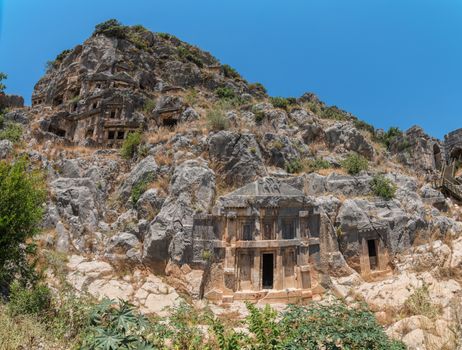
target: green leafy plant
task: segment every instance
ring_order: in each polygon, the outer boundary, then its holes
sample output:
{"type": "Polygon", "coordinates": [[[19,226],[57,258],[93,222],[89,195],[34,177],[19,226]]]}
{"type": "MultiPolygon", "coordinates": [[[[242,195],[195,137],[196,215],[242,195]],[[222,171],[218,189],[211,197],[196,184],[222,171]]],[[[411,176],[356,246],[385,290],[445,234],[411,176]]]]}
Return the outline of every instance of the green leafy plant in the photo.
{"type": "Polygon", "coordinates": [[[108,37],[115,37],[121,39],[125,39],[127,36],[129,27],[122,25],[122,23],[115,19],[110,19],[106,21],[96,25],[95,29],[93,34],[95,35],[99,34],[104,35],[108,37]]]}
{"type": "Polygon", "coordinates": [[[302,162],[297,158],[296,158],[286,162],[286,171],[289,173],[296,173],[300,172],[303,168],[302,162]]]}
{"type": "Polygon", "coordinates": [[[145,100],[143,107],[143,112],[147,113],[148,114],[152,112],[156,106],[156,101],[153,99],[149,98],[145,100]]]}
{"type": "Polygon", "coordinates": [[[351,175],[356,175],[360,173],[360,172],[368,169],[368,162],[366,158],[356,153],[350,153],[342,162],[341,164],[344,169],[351,175]]]}
{"type": "Polygon", "coordinates": [[[245,303],[249,312],[249,315],[246,320],[250,332],[254,335],[252,343],[253,343],[253,349],[258,350],[262,350],[279,349],[281,344],[281,338],[282,330],[277,321],[277,312],[267,304],[263,309],[259,309],[254,305],[250,303],[245,303]]]}
{"type": "Polygon", "coordinates": [[[133,204],[136,204],[141,196],[148,188],[149,183],[152,181],[152,176],[148,178],[139,182],[133,186],[131,195],[131,199],[133,204]]]}
{"type": "Polygon", "coordinates": [[[28,238],[32,237],[40,231],[39,225],[43,214],[43,204],[45,200],[45,184],[42,173],[32,168],[26,158],[20,158],[10,163],[0,160],[0,247],[0,288],[8,289],[11,282],[16,278],[28,278],[34,275],[26,258],[28,253],[35,253],[32,245],[23,246],[28,238]]]}
{"type": "Polygon", "coordinates": [[[416,289],[408,298],[405,302],[404,307],[404,313],[409,316],[418,315],[422,315],[427,317],[431,319],[435,319],[441,312],[441,307],[433,302],[432,302],[427,284],[423,284],[422,287],[416,289]]]}
{"type": "Polygon", "coordinates": [[[378,141],[385,145],[387,149],[389,149],[392,143],[399,137],[403,134],[401,130],[397,127],[390,127],[384,134],[376,138],[378,141]]]}
{"type": "Polygon", "coordinates": [[[219,109],[212,109],[207,112],[206,117],[208,124],[209,128],[216,131],[229,129],[228,128],[229,126],[229,122],[225,115],[223,111],[219,109]]]}
{"type": "Polygon", "coordinates": [[[371,188],[374,194],[386,200],[389,200],[394,198],[397,188],[397,187],[392,181],[381,174],[374,176],[371,182],[371,188]]]}
{"type": "Polygon", "coordinates": [[[401,342],[389,340],[383,329],[377,322],[373,313],[368,310],[366,304],[359,304],[354,307],[350,307],[338,301],[329,304],[311,303],[306,306],[289,306],[283,314],[279,326],[284,337],[280,348],[299,350],[306,349],[327,349],[384,350],[404,350],[405,346],[401,342]]]}
{"type": "Polygon", "coordinates": [[[234,90],[228,87],[219,87],[221,88],[217,88],[215,91],[216,96],[221,99],[232,99],[236,97],[234,90]]]}
{"type": "Polygon", "coordinates": [[[341,121],[346,120],[348,119],[346,113],[337,107],[335,106],[329,106],[331,107],[322,108],[321,110],[320,117],[326,119],[336,120],[341,121]]]}
{"type": "Polygon", "coordinates": [[[84,340],[81,348],[88,350],[95,350],[138,349],[154,349],[147,339],[148,319],[142,315],[136,312],[134,306],[124,301],[120,300],[117,305],[111,300],[107,299],[95,306],[90,315],[90,327],[84,340]]]}
{"type": "Polygon", "coordinates": [[[309,160],[306,165],[305,167],[307,172],[314,172],[323,169],[327,169],[331,167],[330,163],[322,158],[316,158],[313,160],[309,160]]]}
{"type": "Polygon", "coordinates": [[[13,315],[26,314],[32,314],[39,315],[49,310],[51,305],[51,293],[48,287],[44,285],[38,285],[31,288],[24,288],[17,280],[11,284],[9,298],[8,309],[13,315]]]}
{"type": "Polygon", "coordinates": [[[131,159],[133,158],[138,154],[138,150],[141,144],[142,140],[142,134],[139,132],[132,132],[128,134],[123,143],[120,152],[122,157],[126,159],[131,159]]]}
{"type": "Polygon", "coordinates": [[[23,131],[21,124],[17,123],[9,122],[5,124],[6,123],[1,122],[4,124],[4,128],[0,130],[0,140],[8,140],[14,143],[20,142],[23,131]]]}
{"type": "Polygon", "coordinates": [[[2,82],[7,79],[7,74],[6,74],[2,72],[0,72],[0,93],[4,93],[5,89],[6,89],[6,85],[2,82]]]}

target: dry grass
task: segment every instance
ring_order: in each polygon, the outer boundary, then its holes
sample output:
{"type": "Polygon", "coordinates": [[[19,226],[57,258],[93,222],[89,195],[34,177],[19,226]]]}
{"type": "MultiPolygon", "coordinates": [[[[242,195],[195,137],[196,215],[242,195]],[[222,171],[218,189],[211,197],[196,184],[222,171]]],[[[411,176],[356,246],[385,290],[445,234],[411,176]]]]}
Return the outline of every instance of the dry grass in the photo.
{"type": "Polygon", "coordinates": [[[171,166],[173,163],[173,154],[174,153],[166,151],[168,152],[160,152],[156,153],[154,157],[157,164],[161,166],[166,166],[164,165],[171,166]]]}
{"type": "Polygon", "coordinates": [[[164,175],[160,176],[154,181],[149,184],[149,188],[154,188],[160,190],[162,195],[168,195],[169,191],[170,177],[169,175],[164,175]]]}
{"type": "Polygon", "coordinates": [[[0,350],[39,349],[47,349],[51,350],[66,349],[69,347],[62,344],[58,344],[50,339],[50,333],[42,323],[33,316],[19,316],[13,317],[9,315],[4,305],[0,305],[0,350]]]}
{"type": "Polygon", "coordinates": [[[441,305],[435,303],[431,300],[428,288],[428,286],[424,284],[422,287],[416,289],[413,294],[411,294],[405,302],[401,313],[406,316],[421,315],[425,316],[433,320],[437,318],[441,313],[442,310],[441,305]]]}

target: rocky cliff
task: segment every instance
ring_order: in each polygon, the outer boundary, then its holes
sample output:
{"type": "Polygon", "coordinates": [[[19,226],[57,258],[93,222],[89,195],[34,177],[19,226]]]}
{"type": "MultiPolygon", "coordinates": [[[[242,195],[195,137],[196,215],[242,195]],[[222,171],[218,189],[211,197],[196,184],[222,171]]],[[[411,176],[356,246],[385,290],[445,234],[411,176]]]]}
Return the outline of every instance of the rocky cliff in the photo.
{"type": "Polygon", "coordinates": [[[321,295],[335,294],[348,300],[365,299],[392,336],[402,339],[413,349],[454,349],[460,330],[462,279],[462,228],[458,203],[431,186],[446,160],[442,142],[429,136],[418,126],[405,132],[377,130],[335,106],[327,106],[311,93],[295,98],[269,98],[261,85],[249,83],[230,67],[222,64],[211,55],[168,34],[150,32],[139,26],[129,28],[112,21],[97,27],[94,34],[82,44],[60,54],[34,88],[31,107],[13,109],[5,114],[5,120],[23,125],[22,142],[14,147],[10,141],[0,141],[0,158],[11,158],[17,153],[24,153],[46,173],[50,194],[40,240],[44,248],[57,250],[68,255],[68,279],[75,288],[95,294],[129,299],[146,312],[161,312],[164,306],[175,302],[180,294],[199,299],[207,271],[186,263],[191,244],[191,229],[195,215],[212,212],[220,197],[257,179],[269,177],[300,190],[323,211],[329,240],[321,295]],[[387,275],[366,278],[359,269],[361,250],[348,239],[364,229],[380,230],[385,237],[390,263],[387,275]],[[406,313],[409,297],[424,286],[438,311],[434,316],[417,311],[406,313]],[[392,197],[381,196],[375,185],[378,174],[396,189],[392,197]],[[129,157],[122,157],[120,150],[134,133],[141,137],[129,157]],[[355,173],[346,164],[353,153],[369,164],[355,173]]]}

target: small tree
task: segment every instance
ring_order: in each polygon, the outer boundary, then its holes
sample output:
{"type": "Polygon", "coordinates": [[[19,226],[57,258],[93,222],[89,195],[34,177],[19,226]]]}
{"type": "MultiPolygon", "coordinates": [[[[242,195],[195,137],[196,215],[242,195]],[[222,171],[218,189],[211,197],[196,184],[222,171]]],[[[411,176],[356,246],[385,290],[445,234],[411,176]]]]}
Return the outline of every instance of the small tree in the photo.
{"type": "Polygon", "coordinates": [[[122,23],[115,19],[110,19],[106,21],[96,25],[95,27],[94,34],[100,34],[104,35],[108,37],[115,37],[121,39],[123,39],[127,37],[129,27],[122,25],[122,23]]]}
{"type": "Polygon", "coordinates": [[[374,176],[371,182],[371,188],[374,194],[386,200],[390,200],[390,199],[394,198],[397,188],[397,187],[391,180],[380,174],[381,175],[378,175],[374,176]]]}
{"type": "Polygon", "coordinates": [[[356,175],[360,173],[361,171],[369,169],[368,168],[368,162],[366,158],[356,153],[350,153],[342,162],[342,167],[351,175],[356,175]]]}
{"type": "Polygon", "coordinates": [[[42,204],[44,203],[46,192],[43,177],[41,173],[30,169],[30,165],[24,157],[11,163],[4,161],[0,161],[0,274],[0,287],[4,290],[8,287],[14,277],[20,273],[27,274],[27,266],[24,262],[24,250],[21,246],[26,240],[39,232],[39,224],[42,218],[43,210],[42,204]]]}
{"type": "Polygon", "coordinates": [[[4,93],[5,88],[6,90],[6,85],[1,81],[3,81],[7,79],[7,75],[5,73],[1,72],[0,73],[0,93],[4,93]]]}

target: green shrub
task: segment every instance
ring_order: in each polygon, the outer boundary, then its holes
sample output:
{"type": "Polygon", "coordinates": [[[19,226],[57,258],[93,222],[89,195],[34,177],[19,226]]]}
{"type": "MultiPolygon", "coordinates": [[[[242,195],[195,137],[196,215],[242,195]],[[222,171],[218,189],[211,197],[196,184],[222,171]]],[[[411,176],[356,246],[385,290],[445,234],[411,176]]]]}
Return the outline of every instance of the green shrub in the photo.
{"type": "Polygon", "coordinates": [[[313,113],[319,116],[321,116],[322,111],[322,107],[321,107],[320,103],[313,101],[309,102],[308,101],[305,105],[305,107],[313,113]]]}
{"type": "Polygon", "coordinates": [[[378,136],[378,141],[385,145],[387,149],[389,149],[391,145],[396,138],[397,138],[403,134],[401,130],[397,127],[390,127],[384,134],[379,137],[378,136]]]}
{"type": "Polygon", "coordinates": [[[239,78],[240,76],[238,72],[233,68],[230,66],[226,64],[225,64],[223,65],[222,66],[222,70],[225,77],[230,78],[239,78]]]}
{"type": "Polygon", "coordinates": [[[276,108],[288,109],[287,108],[290,103],[288,99],[283,97],[270,97],[270,101],[272,105],[276,108]]]}
{"type": "Polygon", "coordinates": [[[136,204],[141,196],[147,189],[149,184],[152,180],[152,178],[151,177],[147,179],[138,183],[133,186],[131,195],[132,203],[135,204],[136,204]]]}
{"type": "Polygon", "coordinates": [[[216,96],[221,99],[234,99],[236,96],[234,90],[228,87],[219,87],[221,88],[217,88],[215,91],[216,96]]]}
{"type": "Polygon", "coordinates": [[[192,51],[187,47],[183,46],[180,46],[176,49],[178,50],[178,54],[181,59],[187,60],[195,64],[199,67],[202,68],[204,65],[201,59],[192,51]]]}
{"type": "Polygon", "coordinates": [[[344,169],[351,175],[356,175],[360,173],[361,171],[369,169],[368,168],[368,160],[364,157],[356,153],[351,153],[343,160],[341,164],[344,169]]]}
{"type": "Polygon", "coordinates": [[[303,169],[302,162],[297,158],[291,160],[286,163],[286,171],[289,173],[296,173],[300,172],[303,169]]]}
{"type": "Polygon", "coordinates": [[[332,107],[323,108],[321,111],[320,116],[321,118],[335,120],[342,121],[347,119],[347,117],[344,111],[340,110],[339,108],[335,106],[330,106],[332,107]]]}
{"type": "Polygon", "coordinates": [[[96,25],[95,29],[93,34],[100,34],[104,35],[108,37],[115,37],[119,39],[123,39],[127,38],[129,27],[122,25],[122,23],[115,19],[110,19],[106,21],[96,25]]]}
{"type": "Polygon", "coordinates": [[[441,307],[436,304],[432,302],[428,288],[429,285],[423,284],[423,286],[415,290],[413,294],[409,296],[404,305],[404,311],[407,316],[420,315],[426,316],[431,319],[435,319],[441,312],[441,307]]]}
{"type": "Polygon", "coordinates": [[[0,161],[0,276],[0,289],[7,289],[14,278],[31,278],[34,272],[29,269],[25,253],[33,253],[33,246],[27,245],[25,249],[20,246],[25,244],[26,240],[39,232],[43,211],[43,204],[46,198],[45,183],[42,173],[33,169],[25,158],[20,158],[11,163],[4,161],[0,161]]]}
{"type": "Polygon", "coordinates": [[[138,153],[139,146],[141,145],[142,138],[142,134],[139,132],[132,132],[128,134],[126,138],[123,142],[120,152],[122,157],[126,159],[131,159],[137,155],[138,153]]]}
{"type": "Polygon", "coordinates": [[[322,158],[316,158],[313,160],[309,160],[306,165],[306,167],[305,167],[307,172],[312,172],[317,171],[323,169],[329,169],[331,166],[331,164],[327,161],[322,158]]]}
{"type": "Polygon", "coordinates": [[[375,175],[372,180],[371,183],[371,188],[373,192],[376,196],[382,197],[384,199],[389,200],[394,198],[397,188],[396,186],[391,180],[380,174],[381,175],[375,175]]]}
{"type": "Polygon", "coordinates": [[[1,72],[0,73],[0,93],[4,93],[5,88],[6,90],[6,85],[2,82],[7,79],[7,75],[5,73],[1,72]]]}
{"type": "Polygon", "coordinates": [[[311,303],[306,306],[289,306],[283,314],[280,323],[281,332],[284,336],[281,348],[292,349],[343,349],[368,350],[372,349],[379,350],[405,350],[405,345],[398,341],[393,341],[389,339],[383,329],[377,322],[373,313],[368,310],[366,304],[359,304],[352,308],[339,301],[329,304],[311,303]]]}
{"type": "Polygon", "coordinates": [[[215,110],[210,110],[208,111],[206,116],[209,128],[216,131],[229,129],[228,128],[229,126],[229,122],[225,115],[223,111],[219,109],[213,109],[215,110]]]}
{"type": "Polygon", "coordinates": [[[74,50],[69,49],[66,49],[61,52],[61,53],[56,56],[55,61],[56,62],[61,62],[74,50]]]}
{"type": "Polygon", "coordinates": [[[143,112],[149,114],[154,110],[156,106],[156,101],[153,99],[149,98],[145,100],[143,107],[143,112]]]}
{"type": "Polygon", "coordinates": [[[40,315],[47,312],[50,308],[51,302],[51,293],[48,287],[42,285],[38,285],[32,288],[25,288],[21,286],[19,282],[16,281],[11,284],[10,289],[8,308],[12,315],[18,315],[22,314],[25,315],[29,314],[40,315]]]}
{"type": "Polygon", "coordinates": [[[8,140],[14,143],[20,142],[23,131],[21,124],[10,122],[5,124],[4,127],[0,132],[0,140],[8,140]]]}

